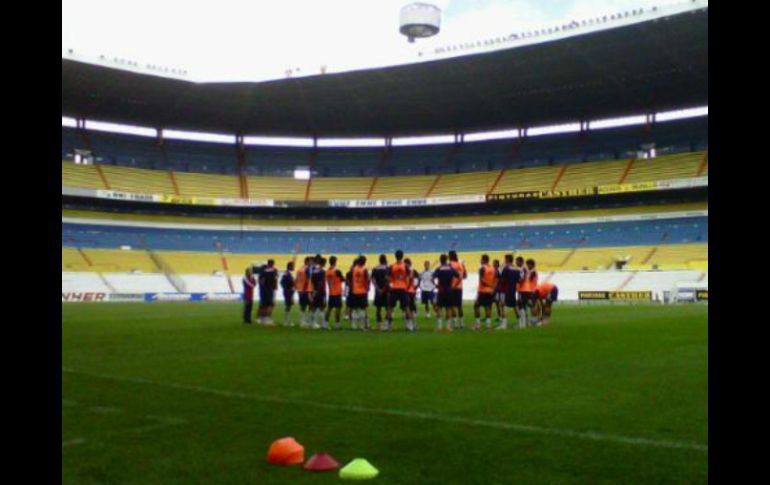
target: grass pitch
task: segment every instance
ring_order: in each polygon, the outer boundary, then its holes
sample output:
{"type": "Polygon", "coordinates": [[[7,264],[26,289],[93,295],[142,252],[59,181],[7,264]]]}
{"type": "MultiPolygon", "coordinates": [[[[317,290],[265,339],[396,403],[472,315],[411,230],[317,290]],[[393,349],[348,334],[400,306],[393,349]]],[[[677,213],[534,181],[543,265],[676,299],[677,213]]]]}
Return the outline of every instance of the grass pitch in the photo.
{"type": "MultiPolygon", "coordinates": [[[[239,304],[62,304],[62,483],[190,484],[195,483],[329,483],[338,481],[337,473],[319,474],[268,465],[264,457],[272,439],[292,435],[305,446],[307,456],[325,450],[343,464],[356,457],[365,457],[380,470],[379,483],[707,483],[708,431],[708,327],[707,306],[556,306],[552,326],[521,331],[433,334],[433,322],[420,317],[420,333],[330,332],[241,325],[239,304]]],[[[466,308],[466,328],[471,321],[471,307],[466,308]]]]}

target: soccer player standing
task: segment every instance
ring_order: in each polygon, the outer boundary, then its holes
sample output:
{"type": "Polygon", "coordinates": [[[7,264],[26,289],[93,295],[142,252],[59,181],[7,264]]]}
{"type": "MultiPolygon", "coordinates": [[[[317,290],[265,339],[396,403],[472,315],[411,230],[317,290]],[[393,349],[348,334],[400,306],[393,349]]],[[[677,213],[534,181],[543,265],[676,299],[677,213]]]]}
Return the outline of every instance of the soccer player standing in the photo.
{"type": "MultiPolygon", "coordinates": [[[[525,316],[526,314],[526,309],[534,307],[537,297],[535,292],[538,285],[538,272],[537,272],[535,260],[530,258],[526,260],[526,269],[527,271],[523,278],[524,280],[523,289],[522,293],[524,294],[523,298],[525,301],[525,316]]],[[[527,322],[527,325],[534,325],[535,322],[527,322]]]]}
{"type": "Polygon", "coordinates": [[[266,325],[272,325],[273,323],[271,318],[274,305],[275,295],[278,279],[274,260],[270,259],[260,273],[259,278],[259,289],[260,293],[259,310],[259,323],[266,325]]]}
{"type": "Polygon", "coordinates": [[[505,315],[505,294],[504,283],[501,277],[500,261],[496,258],[493,262],[493,267],[497,274],[497,284],[494,295],[494,306],[497,312],[499,323],[501,323],[505,315]]]}
{"type": "Polygon", "coordinates": [[[379,265],[372,270],[372,280],[375,290],[374,301],[374,305],[376,309],[376,321],[379,327],[382,328],[382,309],[385,308],[387,313],[388,302],[389,298],[388,269],[387,259],[386,255],[382,254],[379,257],[379,265]]]}
{"type": "Polygon", "coordinates": [[[481,258],[481,266],[479,272],[479,282],[476,300],[474,304],[474,314],[476,319],[474,327],[474,330],[480,330],[480,308],[484,308],[485,314],[485,321],[487,330],[491,330],[491,320],[492,306],[494,302],[494,297],[497,286],[497,272],[489,263],[489,256],[485,253],[481,258]]]}
{"type": "Polygon", "coordinates": [[[311,267],[311,270],[308,275],[312,286],[311,308],[313,325],[315,329],[321,328],[328,331],[328,325],[324,318],[324,311],[326,304],[326,283],[325,278],[326,272],[324,268],[327,260],[318,254],[315,259],[315,265],[311,267]]]}
{"type": "Polygon", "coordinates": [[[298,292],[298,296],[301,315],[300,320],[300,326],[305,327],[311,323],[307,316],[307,311],[310,305],[310,294],[312,290],[312,286],[309,277],[309,273],[313,261],[313,257],[307,256],[304,261],[304,264],[297,273],[296,282],[296,287],[298,292]]]}
{"type": "Polygon", "coordinates": [[[412,316],[411,325],[413,330],[417,330],[416,315],[417,311],[416,302],[416,294],[419,283],[419,275],[415,269],[413,268],[411,260],[406,257],[404,261],[408,268],[407,293],[409,306],[412,316]]]}
{"type": "Polygon", "coordinates": [[[370,280],[368,272],[365,266],[366,262],[365,256],[360,256],[356,261],[351,271],[350,306],[352,310],[351,325],[353,329],[357,329],[360,321],[364,330],[369,330],[369,324],[367,312],[368,304],[368,293],[370,285],[370,280]]]}
{"type": "Polygon", "coordinates": [[[253,301],[254,295],[254,289],[257,283],[250,266],[245,270],[245,274],[242,281],[243,285],[243,299],[244,303],[243,322],[245,324],[251,324],[252,322],[253,301]]]}
{"type": "MultiPolygon", "coordinates": [[[[519,268],[514,265],[514,259],[512,254],[506,254],[504,258],[505,264],[501,272],[501,286],[505,292],[504,301],[505,306],[512,309],[514,314],[518,314],[517,311],[518,306],[517,301],[517,290],[521,277],[521,272],[519,268]]],[[[500,325],[497,329],[502,330],[507,330],[507,317],[504,316],[500,325]]]]}
{"type": "Polygon", "coordinates": [[[454,279],[452,284],[453,304],[453,315],[454,317],[453,326],[461,330],[464,328],[463,297],[463,280],[467,278],[467,272],[464,263],[460,262],[456,251],[452,250],[448,253],[450,264],[457,272],[459,276],[454,279]]]}
{"type": "Polygon", "coordinates": [[[331,256],[329,260],[330,265],[329,269],[325,272],[326,283],[328,287],[328,305],[325,316],[325,326],[328,326],[332,310],[335,312],[335,329],[341,330],[342,289],[343,285],[344,277],[341,271],[336,266],[337,260],[337,256],[331,256]]]}
{"type": "Polygon", "coordinates": [[[411,272],[409,266],[403,261],[404,255],[400,249],[395,252],[396,261],[390,265],[388,269],[389,297],[386,315],[386,329],[393,331],[393,310],[398,303],[405,317],[407,331],[413,331],[411,310],[409,304],[407,289],[408,281],[411,276],[411,272]]]}
{"type": "Polygon", "coordinates": [[[436,302],[435,287],[436,289],[433,279],[433,272],[430,268],[431,265],[429,261],[424,261],[424,270],[420,275],[421,302],[425,307],[425,311],[426,315],[430,315],[431,306],[437,318],[439,317],[439,310],[436,302]]]}
{"type": "Polygon", "coordinates": [[[295,290],[295,281],[292,273],[294,270],[294,261],[287,263],[286,270],[283,274],[280,280],[280,285],[283,291],[283,296],[285,304],[285,309],[284,326],[293,326],[290,315],[291,309],[293,305],[293,297],[295,290]]]}
{"type": "Polygon", "coordinates": [[[438,315],[436,332],[443,332],[443,320],[441,316],[441,311],[443,310],[447,325],[446,326],[448,332],[452,332],[452,326],[450,320],[452,318],[453,300],[453,291],[452,284],[454,279],[460,275],[448,262],[448,258],[446,254],[441,254],[439,267],[432,273],[433,282],[437,290],[437,297],[438,315]]]}

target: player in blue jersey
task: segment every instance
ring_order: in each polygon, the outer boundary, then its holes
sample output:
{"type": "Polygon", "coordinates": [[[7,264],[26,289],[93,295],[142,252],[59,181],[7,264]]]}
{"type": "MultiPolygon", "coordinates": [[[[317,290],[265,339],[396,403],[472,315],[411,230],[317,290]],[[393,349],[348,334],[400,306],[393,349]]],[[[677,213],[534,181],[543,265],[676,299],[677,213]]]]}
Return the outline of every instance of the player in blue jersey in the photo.
{"type": "Polygon", "coordinates": [[[437,291],[438,316],[436,332],[442,332],[444,319],[441,316],[442,310],[447,323],[447,331],[452,332],[452,326],[450,322],[453,315],[452,310],[455,305],[454,299],[453,282],[456,278],[460,278],[461,274],[449,264],[447,255],[443,253],[440,257],[440,266],[433,271],[433,283],[437,291]]]}
{"type": "Polygon", "coordinates": [[[388,269],[389,269],[386,255],[382,254],[379,257],[379,265],[372,270],[371,280],[375,290],[374,301],[374,305],[376,309],[376,321],[379,328],[383,324],[382,312],[383,308],[387,310],[389,296],[388,269]]]}
{"type": "Polygon", "coordinates": [[[272,325],[272,311],[274,306],[275,292],[277,288],[278,274],[274,264],[274,260],[270,259],[265,267],[261,271],[258,278],[259,286],[259,294],[260,298],[259,305],[259,323],[266,325],[272,325]]]}
{"type": "Polygon", "coordinates": [[[292,273],[294,270],[294,261],[287,263],[286,271],[283,274],[280,280],[280,285],[283,291],[283,296],[285,304],[284,326],[293,326],[290,316],[291,309],[293,305],[293,298],[295,290],[295,281],[292,273]]]}
{"type": "MultiPolygon", "coordinates": [[[[514,265],[514,259],[512,254],[506,254],[504,258],[505,264],[501,272],[502,287],[505,292],[504,299],[504,303],[506,307],[514,309],[514,313],[516,313],[517,303],[517,288],[521,280],[521,269],[514,265]]],[[[507,317],[503,316],[501,324],[496,329],[503,330],[507,329],[507,317]]]]}

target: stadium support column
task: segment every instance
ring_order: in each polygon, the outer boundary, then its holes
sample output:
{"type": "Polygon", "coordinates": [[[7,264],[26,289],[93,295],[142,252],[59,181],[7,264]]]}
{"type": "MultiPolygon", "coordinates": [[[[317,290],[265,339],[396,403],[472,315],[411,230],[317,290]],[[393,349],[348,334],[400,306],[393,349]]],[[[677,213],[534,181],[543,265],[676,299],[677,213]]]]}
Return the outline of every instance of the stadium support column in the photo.
{"type": "Polygon", "coordinates": [[[455,131],[454,138],[454,142],[451,146],[447,153],[446,157],[444,161],[445,166],[450,166],[454,160],[457,154],[462,147],[464,143],[464,134],[455,131]]]}
{"type": "MultiPolygon", "coordinates": [[[[163,130],[160,128],[156,128],[156,143],[159,149],[164,166],[168,166],[168,157],[165,143],[165,139],[163,135],[163,130]]],[[[157,167],[152,166],[156,169],[157,167]]]]}
{"type": "Polygon", "coordinates": [[[554,180],[552,185],[551,190],[555,190],[567,169],[568,165],[567,164],[563,164],[554,180]]]}
{"type": "Polygon", "coordinates": [[[379,176],[380,171],[386,167],[392,155],[393,150],[392,143],[392,137],[385,137],[385,147],[382,152],[378,162],[377,170],[379,176]]]}
{"type": "Polygon", "coordinates": [[[310,176],[307,182],[306,187],[304,200],[307,202],[309,200],[313,177],[312,175],[315,168],[316,162],[318,155],[318,137],[314,135],[313,140],[313,146],[310,157],[309,162],[309,166],[310,176]]]}
{"type": "Polygon", "coordinates": [[[635,162],[635,158],[631,157],[629,160],[620,179],[618,183],[623,184],[631,171],[635,162]]]}
{"type": "Polygon", "coordinates": [[[240,194],[242,199],[249,199],[249,194],[247,172],[247,161],[243,135],[239,134],[236,137],[236,158],[238,166],[239,174],[240,194]]]}
{"type": "Polygon", "coordinates": [[[708,165],[708,152],[707,150],[704,154],[703,159],[699,167],[696,175],[701,177],[703,173],[708,165]]]}
{"type": "Polygon", "coordinates": [[[84,146],[88,151],[92,151],[92,147],[88,133],[86,129],[86,123],[84,118],[76,118],[76,132],[80,138],[84,146]]]}

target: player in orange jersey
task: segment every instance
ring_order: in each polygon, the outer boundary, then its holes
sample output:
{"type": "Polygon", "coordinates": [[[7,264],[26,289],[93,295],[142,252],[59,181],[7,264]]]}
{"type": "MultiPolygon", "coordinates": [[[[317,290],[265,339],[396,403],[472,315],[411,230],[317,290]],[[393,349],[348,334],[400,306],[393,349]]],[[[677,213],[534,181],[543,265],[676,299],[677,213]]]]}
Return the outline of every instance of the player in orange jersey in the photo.
{"type": "Polygon", "coordinates": [[[485,313],[485,321],[487,330],[491,330],[491,314],[497,288],[497,283],[498,277],[497,270],[489,264],[489,255],[485,254],[481,256],[481,266],[479,272],[479,282],[477,296],[474,306],[475,324],[473,330],[479,330],[481,325],[480,318],[480,308],[484,307],[485,313]]]}
{"type": "Polygon", "coordinates": [[[364,330],[369,330],[369,324],[367,312],[368,304],[368,294],[371,281],[368,271],[365,266],[366,262],[366,257],[362,255],[357,258],[351,271],[351,276],[350,281],[351,285],[350,292],[350,307],[352,311],[351,318],[351,325],[354,330],[358,328],[358,324],[361,323],[364,330]]]}
{"type": "Polygon", "coordinates": [[[312,285],[308,276],[308,270],[313,262],[313,258],[309,256],[304,259],[304,263],[303,265],[296,274],[296,278],[295,285],[298,295],[300,311],[301,315],[300,320],[300,326],[305,327],[311,324],[308,318],[307,311],[310,305],[310,294],[312,291],[312,285]]]}
{"type": "Polygon", "coordinates": [[[463,262],[459,261],[457,251],[451,250],[448,254],[450,265],[460,275],[454,279],[452,285],[452,310],[453,320],[452,324],[453,328],[462,330],[464,328],[463,299],[463,280],[468,278],[466,268],[463,262]]]}
{"type": "Polygon", "coordinates": [[[532,313],[536,317],[540,316],[540,320],[535,322],[538,326],[550,324],[553,303],[558,300],[558,287],[551,282],[545,281],[545,282],[538,284],[535,290],[535,294],[537,301],[532,313]]]}
{"type": "Polygon", "coordinates": [[[408,281],[411,276],[411,268],[403,261],[404,255],[400,249],[395,252],[396,261],[390,265],[388,269],[389,295],[389,300],[386,313],[385,330],[393,331],[393,310],[396,304],[399,304],[401,309],[405,316],[407,331],[413,331],[412,314],[410,307],[407,290],[408,281]]]}
{"type": "Polygon", "coordinates": [[[405,257],[405,262],[409,268],[409,275],[407,287],[407,292],[409,305],[412,316],[412,326],[414,331],[418,330],[416,319],[417,314],[416,297],[417,289],[419,286],[419,273],[414,268],[410,259],[405,257]]]}
{"type": "Polygon", "coordinates": [[[330,317],[333,309],[335,314],[335,329],[341,330],[341,320],[342,294],[344,278],[343,273],[336,267],[337,259],[336,255],[329,258],[330,267],[326,271],[325,278],[328,289],[328,303],[325,316],[324,326],[328,327],[330,317]]]}

